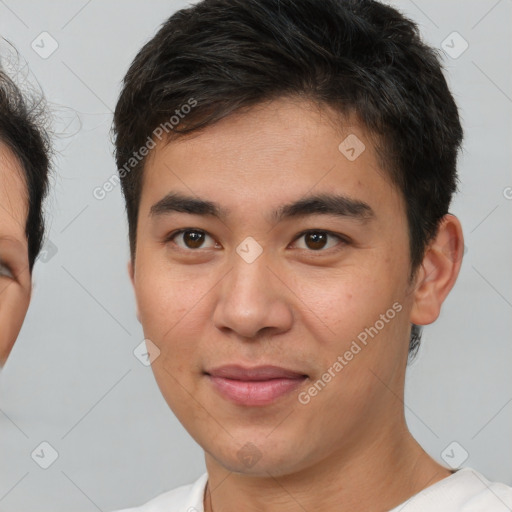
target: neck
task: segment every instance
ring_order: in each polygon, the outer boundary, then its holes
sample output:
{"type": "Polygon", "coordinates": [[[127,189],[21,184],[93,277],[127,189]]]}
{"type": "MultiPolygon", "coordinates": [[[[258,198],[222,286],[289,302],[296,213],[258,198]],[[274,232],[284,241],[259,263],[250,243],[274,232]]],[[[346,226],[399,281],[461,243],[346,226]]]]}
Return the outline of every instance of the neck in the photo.
{"type": "Polygon", "coordinates": [[[369,444],[348,453],[346,449],[335,451],[328,457],[315,465],[291,474],[276,477],[247,475],[228,471],[209,455],[205,456],[209,478],[205,501],[205,512],[234,512],[242,509],[246,512],[269,512],[273,511],[300,512],[307,510],[321,510],[325,512],[347,510],[354,512],[390,510],[425,488],[450,475],[450,471],[437,463],[427,454],[408,432],[404,420],[400,435],[395,428],[387,432],[381,429],[369,444]]]}

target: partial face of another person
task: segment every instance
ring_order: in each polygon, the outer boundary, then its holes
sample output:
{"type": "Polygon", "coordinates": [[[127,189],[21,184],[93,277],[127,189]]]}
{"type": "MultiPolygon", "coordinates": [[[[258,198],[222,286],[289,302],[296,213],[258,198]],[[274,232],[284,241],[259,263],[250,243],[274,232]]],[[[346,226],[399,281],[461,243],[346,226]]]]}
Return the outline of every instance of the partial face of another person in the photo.
{"type": "Polygon", "coordinates": [[[28,248],[25,227],[28,211],[27,190],[23,175],[23,171],[18,160],[10,149],[4,144],[0,142],[0,366],[4,365],[7,358],[19,333],[29,305],[31,292],[31,276],[29,268],[28,248]]]}
{"type": "Polygon", "coordinates": [[[156,146],[146,161],[137,230],[137,245],[131,272],[145,337],[155,345],[153,370],[163,395],[182,424],[211,457],[228,470],[265,476],[290,474],[367,446],[366,456],[403,422],[403,405],[400,399],[407,359],[410,323],[431,323],[437,315],[421,305],[411,287],[408,231],[404,198],[379,167],[372,140],[355,121],[336,130],[329,115],[302,102],[281,99],[226,118],[203,131],[156,146]],[[364,144],[342,152],[339,146],[350,135],[364,144]],[[247,458],[258,461],[248,465],[247,458]]]}

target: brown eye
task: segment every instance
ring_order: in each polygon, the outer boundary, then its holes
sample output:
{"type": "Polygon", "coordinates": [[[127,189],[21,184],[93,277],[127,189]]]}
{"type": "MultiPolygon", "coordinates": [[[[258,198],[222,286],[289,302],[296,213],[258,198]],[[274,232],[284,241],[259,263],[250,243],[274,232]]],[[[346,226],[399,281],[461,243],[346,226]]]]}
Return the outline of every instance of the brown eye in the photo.
{"type": "Polygon", "coordinates": [[[322,249],[326,245],[327,241],[327,234],[322,232],[310,232],[305,235],[305,241],[308,248],[315,250],[322,249]]]}
{"type": "Polygon", "coordinates": [[[208,237],[214,242],[210,247],[214,247],[215,243],[211,237],[205,232],[201,230],[193,229],[183,229],[173,234],[167,238],[166,242],[173,241],[179,247],[183,249],[200,249],[206,247],[202,247],[208,237]]]}
{"type": "Polygon", "coordinates": [[[326,231],[315,230],[310,230],[300,234],[295,241],[304,240],[303,244],[298,244],[299,248],[313,251],[326,252],[321,250],[325,249],[330,249],[336,247],[336,245],[346,245],[350,242],[343,237],[326,231]]]}
{"type": "Polygon", "coordinates": [[[202,244],[204,240],[205,234],[200,232],[194,231],[188,231],[183,233],[183,240],[186,246],[194,249],[199,248],[202,244]]]}

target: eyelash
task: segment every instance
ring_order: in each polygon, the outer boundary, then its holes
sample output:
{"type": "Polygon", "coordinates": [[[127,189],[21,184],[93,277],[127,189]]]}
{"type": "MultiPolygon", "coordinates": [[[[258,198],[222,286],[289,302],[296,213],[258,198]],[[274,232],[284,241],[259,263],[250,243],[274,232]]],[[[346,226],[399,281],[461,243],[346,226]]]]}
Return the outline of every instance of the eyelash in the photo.
{"type": "MultiPolygon", "coordinates": [[[[305,235],[312,233],[317,233],[326,234],[331,237],[337,238],[342,243],[327,249],[320,249],[316,250],[310,249],[300,249],[312,253],[323,253],[341,250],[342,247],[351,243],[351,240],[347,237],[332,232],[328,230],[313,229],[309,229],[301,232],[295,237],[292,243],[297,241],[305,235]]],[[[213,239],[213,237],[206,231],[196,228],[184,228],[171,233],[164,239],[164,243],[172,242],[176,245],[173,239],[182,234],[188,232],[196,232],[207,235],[213,239]]],[[[197,252],[201,250],[201,248],[197,249],[184,248],[177,246],[179,250],[190,252],[197,252]]]]}

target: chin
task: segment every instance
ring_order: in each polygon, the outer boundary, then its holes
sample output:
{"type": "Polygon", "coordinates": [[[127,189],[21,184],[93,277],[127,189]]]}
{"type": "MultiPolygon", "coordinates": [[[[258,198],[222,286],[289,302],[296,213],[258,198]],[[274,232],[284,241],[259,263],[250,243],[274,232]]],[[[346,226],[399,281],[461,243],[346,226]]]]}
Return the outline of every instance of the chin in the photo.
{"type": "Polygon", "coordinates": [[[245,475],[266,477],[273,476],[281,476],[293,473],[301,469],[301,465],[306,457],[299,450],[295,443],[291,443],[289,437],[270,439],[267,430],[263,432],[242,435],[238,434],[233,437],[226,436],[221,443],[219,439],[214,445],[210,438],[206,438],[206,443],[200,443],[207,454],[226,470],[245,475]]]}

